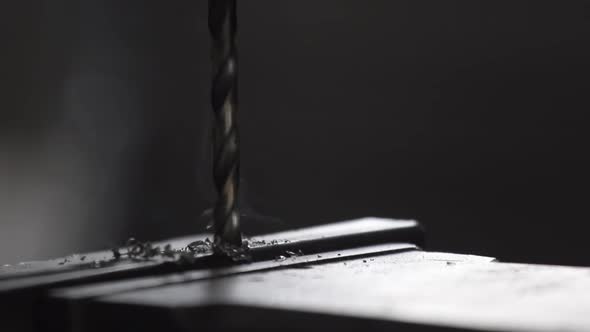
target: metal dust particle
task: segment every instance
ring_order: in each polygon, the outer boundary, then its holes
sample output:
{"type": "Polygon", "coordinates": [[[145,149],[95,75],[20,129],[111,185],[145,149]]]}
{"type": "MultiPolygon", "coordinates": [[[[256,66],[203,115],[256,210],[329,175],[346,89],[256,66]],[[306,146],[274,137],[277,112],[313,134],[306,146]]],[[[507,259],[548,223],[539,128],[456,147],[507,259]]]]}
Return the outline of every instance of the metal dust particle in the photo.
{"type": "Polygon", "coordinates": [[[202,240],[195,241],[187,245],[186,248],[187,250],[195,253],[200,254],[208,252],[212,250],[212,245],[210,241],[208,241],[208,237],[205,241],[200,241],[202,240]]]}
{"type": "MultiPolygon", "coordinates": [[[[249,247],[255,247],[264,246],[266,245],[266,241],[264,240],[256,240],[254,241],[250,241],[247,243],[249,247]]],[[[245,241],[247,241],[246,239],[245,241]]]]}
{"type": "Polygon", "coordinates": [[[173,258],[175,257],[175,252],[172,248],[171,244],[166,244],[168,245],[165,245],[163,250],[162,253],[162,254],[164,257],[173,258]]]}
{"type": "Polygon", "coordinates": [[[275,260],[278,261],[282,261],[286,260],[286,257],[282,255],[275,257],[275,260]]]}
{"type": "Polygon", "coordinates": [[[113,258],[116,260],[120,259],[122,255],[121,254],[118,248],[115,248],[111,249],[111,250],[113,254],[113,258]]]}

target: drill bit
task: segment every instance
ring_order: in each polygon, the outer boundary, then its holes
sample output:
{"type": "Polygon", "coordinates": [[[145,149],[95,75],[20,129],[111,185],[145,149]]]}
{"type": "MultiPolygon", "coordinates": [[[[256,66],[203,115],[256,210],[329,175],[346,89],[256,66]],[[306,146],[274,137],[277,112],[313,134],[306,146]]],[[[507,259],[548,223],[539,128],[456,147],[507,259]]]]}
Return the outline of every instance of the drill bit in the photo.
{"type": "Polygon", "coordinates": [[[237,71],[236,34],[236,0],[209,0],[209,26],[212,42],[212,72],[211,101],[214,114],[213,161],[213,176],[218,196],[213,212],[213,219],[215,234],[215,247],[222,252],[228,252],[227,248],[234,248],[242,246],[242,239],[237,199],[239,183],[239,152],[237,120],[237,71]]]}

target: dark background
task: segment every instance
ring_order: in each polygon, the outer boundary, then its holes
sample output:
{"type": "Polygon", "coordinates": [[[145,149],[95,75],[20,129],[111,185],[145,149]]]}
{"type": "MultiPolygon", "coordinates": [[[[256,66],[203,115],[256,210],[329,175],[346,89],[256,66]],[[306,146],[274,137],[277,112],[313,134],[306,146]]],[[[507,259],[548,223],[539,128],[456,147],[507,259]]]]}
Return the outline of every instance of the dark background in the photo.
{"type": "MultiPolygon", "coordinates": [[[[590,9],[586,1],[292,0],[239,0],[240,112],[245,199],[257,212],[279,218],[281,222],[253,222],[245,226],[252,232],[278,227],[294,227],[366,216],[417,218],[427,227],[428,249],[489,255],[510,261],[590,265],[588,190],[590,184],[586,113],[589,109],[590,9]]],[[[132,234],[141,239],[156,239],[203,231],[204,223],[199,216],[214,200],[208,157],[210,113],[208,94],[210,71],[205,1],[29,0],[1,2],[0,9],[0,262],[16,262],[114,246],[132,234]]]]}

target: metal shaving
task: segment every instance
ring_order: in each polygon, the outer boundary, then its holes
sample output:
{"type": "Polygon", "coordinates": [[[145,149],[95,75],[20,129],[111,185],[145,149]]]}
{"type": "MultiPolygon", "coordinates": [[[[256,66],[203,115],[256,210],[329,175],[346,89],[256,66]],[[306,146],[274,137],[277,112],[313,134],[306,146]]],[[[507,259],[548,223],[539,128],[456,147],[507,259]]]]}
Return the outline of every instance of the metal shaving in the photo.
{"type": "Polygon", "coordinates": [[[167,244],[162,247],[156,246],[149,242],[141,242],[133,238],[129,238],[126,243],[126,246],[119,248],[115,248],[111,249],[114,261],[123,258],[127,258],[136,261],[145,261],[158,258],[166,261],[170,261],[180,263],[192,263],[197,255],[213,252],[211,241],[208,238],[204,241],[196,241],[189,244],[184,249],[173,249],[171,244],[167,244]]]}

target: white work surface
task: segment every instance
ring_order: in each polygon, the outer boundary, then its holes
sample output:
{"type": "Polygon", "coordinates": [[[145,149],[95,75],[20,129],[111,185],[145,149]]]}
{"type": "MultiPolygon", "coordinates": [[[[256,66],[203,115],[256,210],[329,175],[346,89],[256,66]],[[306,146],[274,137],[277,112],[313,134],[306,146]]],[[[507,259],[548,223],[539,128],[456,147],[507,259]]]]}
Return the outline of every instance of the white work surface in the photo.
{"type": "MultiPolygon", "coordinates": [[[[499,263],[488,257],[426,252],[415,250],[401,253],[308,265],[303,268],[289,268],[224,277],[219,279],[171,285],[107,296],[98,301],[105,303],[169,308],[178,314],[186,309],[210,305],[231,305],[340,315],[363,318],[473,329],[508,331],[590,331],[590,268],[499,263]]],[[[290,258],[296,260],[303,257],[290,258]]]]}

